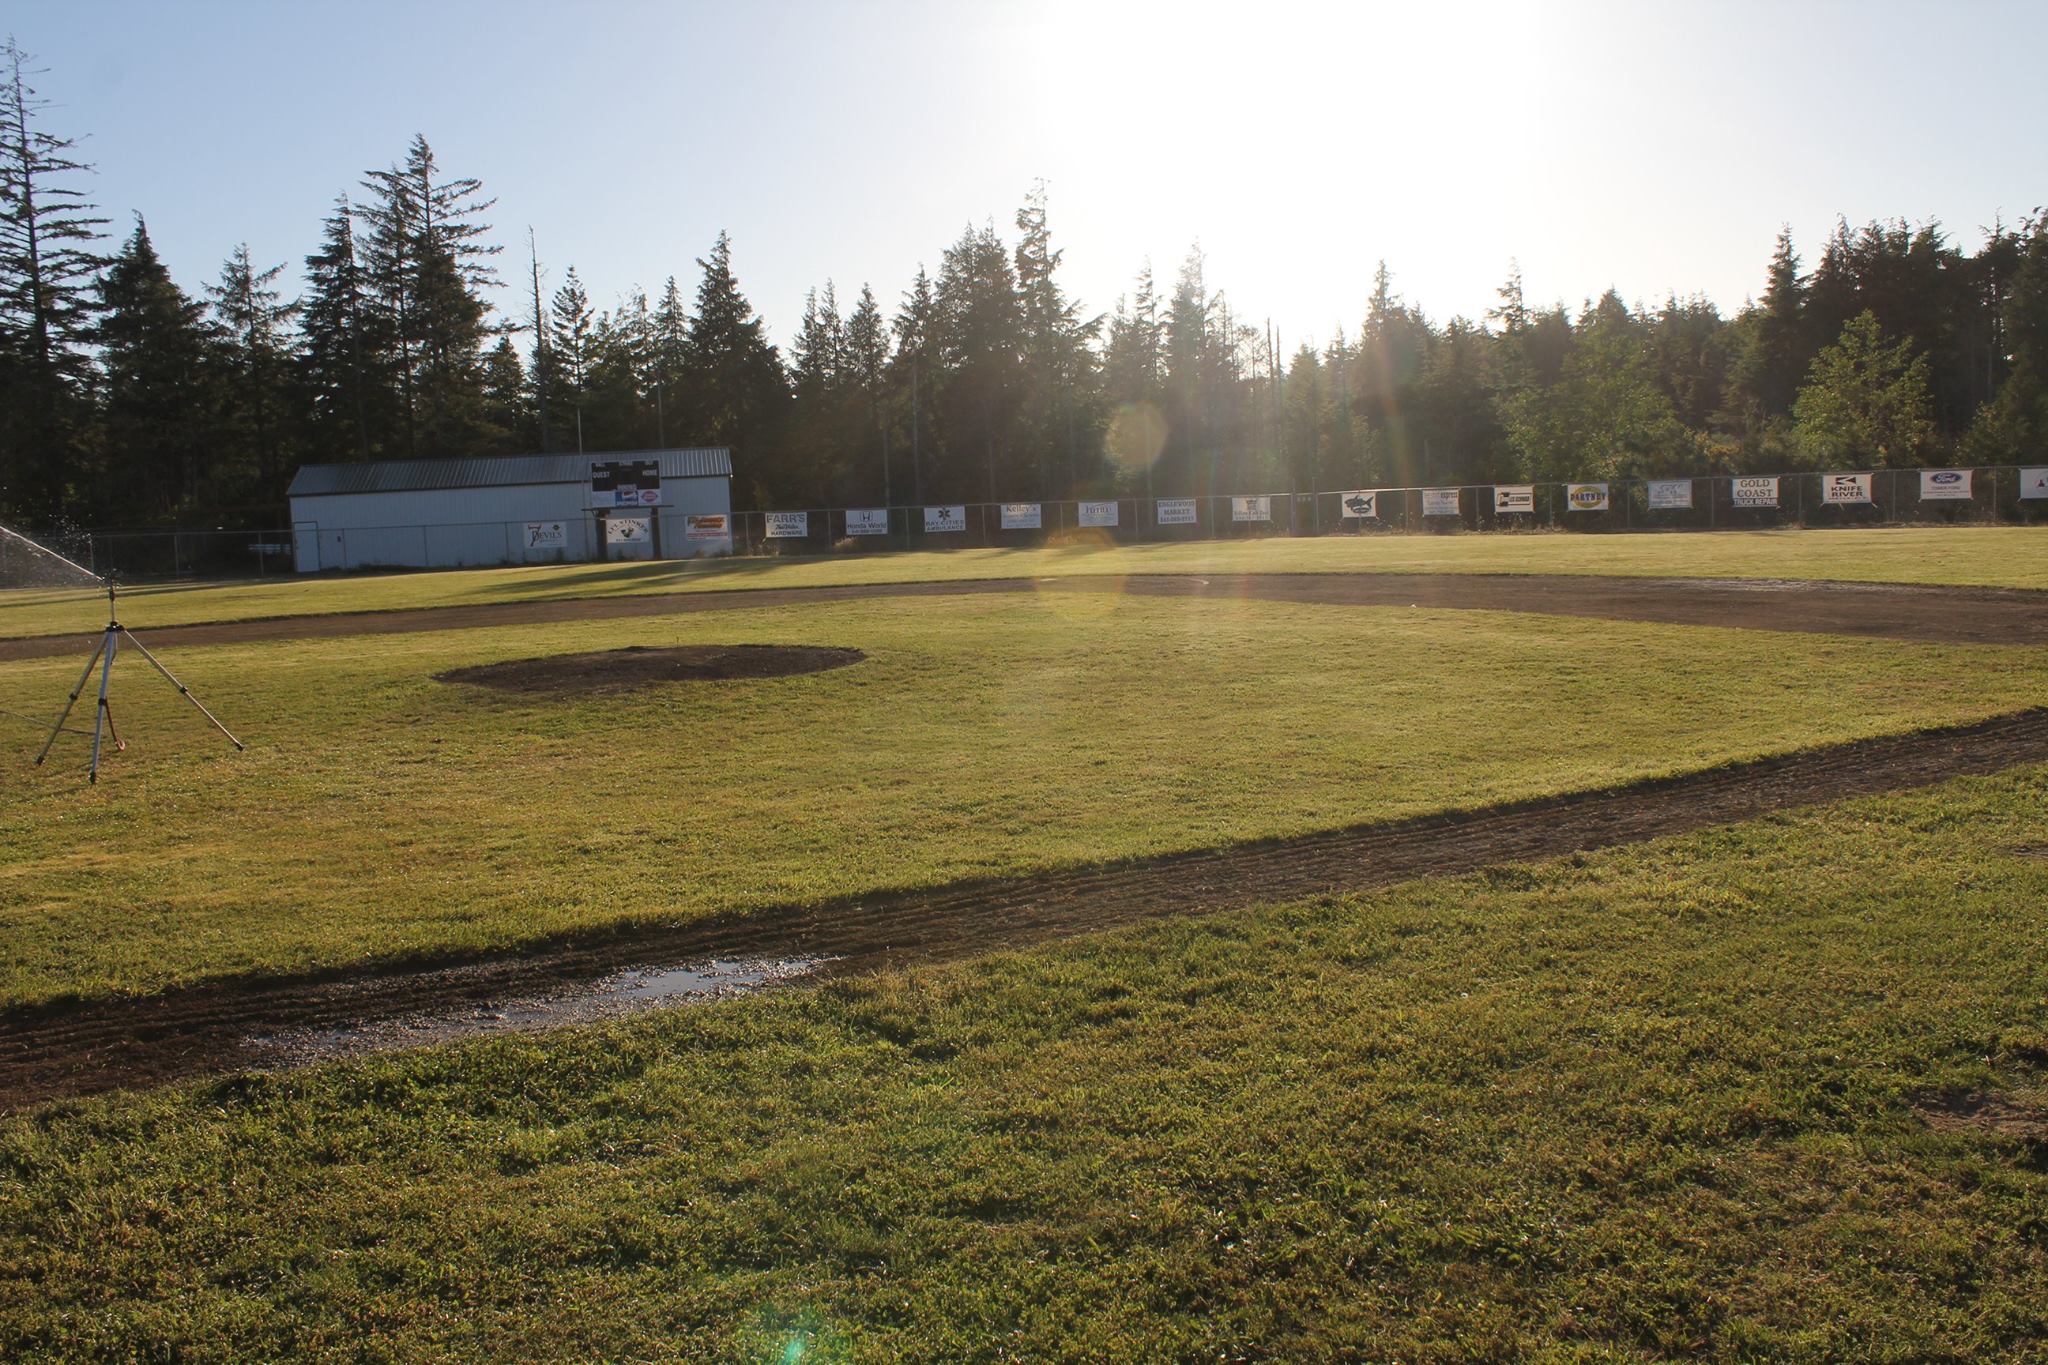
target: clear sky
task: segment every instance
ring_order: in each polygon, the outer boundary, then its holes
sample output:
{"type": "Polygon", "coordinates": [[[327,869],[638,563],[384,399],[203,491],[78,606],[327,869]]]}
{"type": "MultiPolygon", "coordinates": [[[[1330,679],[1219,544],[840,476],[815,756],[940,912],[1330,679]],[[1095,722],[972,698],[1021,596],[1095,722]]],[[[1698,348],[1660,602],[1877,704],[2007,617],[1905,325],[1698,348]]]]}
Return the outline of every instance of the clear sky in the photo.
{"type": "Polygon", "coordinates": [[[1167,284],[1195,241],[1241,317],[1274,322],[1287,346],[1357,328],[1378,258],[1388,261],[1397,291],[1436,318],[1483,315],[1515,258],[1532,302],[1578,302],[1613,285],[1633,302],[1701,291],[1730,312],[1760,288],[1775,232],[1789,222],[1808,262],[1837,217],[1935,219],[1971,249],[1997,214],[2012,222],[2048,199],[2048,145],[2039,116],[2048,4],[1359,4],[962,0],[945,3],[233,3],[34,0],[5,21],[43,68],[48,128],[81,137],[97,200],[120,232],[139,210],[180,283],[195,293],[237,242],[295,274],[333,200],[424,132],[449,173],[479,176],[499,201],[491,216],[509,279],[521,274],[529,225],[552,283],[573,263],[600,307],[675,273],[687,291],[716,232],[731,231],[740,283],[783,342],[810,286],[833,278],[845,305],[870,281],[890,312],[921,261],[933,268],[967,222],[993,219],[1004,233],[1031,182],[1044,178],[1067,285],[1091,311],[1107,312],[1147,258],[1167,284]]]}

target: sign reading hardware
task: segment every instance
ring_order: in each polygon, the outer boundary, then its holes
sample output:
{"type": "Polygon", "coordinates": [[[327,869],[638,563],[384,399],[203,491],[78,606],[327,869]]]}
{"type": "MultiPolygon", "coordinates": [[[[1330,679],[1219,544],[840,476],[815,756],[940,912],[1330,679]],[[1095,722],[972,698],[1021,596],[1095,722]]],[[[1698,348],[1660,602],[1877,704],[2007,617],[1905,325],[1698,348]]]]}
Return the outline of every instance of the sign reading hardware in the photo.
{"type": "Polygon", "coordinates": [[[947,505],[943,506],[927,506],[923,508],[923,526],[926,533],[941,533],[962,532],[966,530],[967,522],[965,505],[947,505]]]}
{"type": "Polygon", "coordinates": [[[1235,496],[1231,498],[1233,522],[1267,522],[1271,521],[1270,506],[1270,496],[1235,496]]]}
{"type": "Polygon", "coordinates": [[[1534,514],[1534,490],[1532,485],[1517,486],[1494,486],[1494,509],[1497,515],[1508,514],[1534,514]]]}
{"type": "Polygon", "coordinates": [[[1857,473],[1826,473],[1821,476],[1822,497],[1825,505],[1867,505],[1873,502],[1872,491],[1873,475],[1867,472],[1857,473]]]}
{"type": "Polygon", "coordinates": [[[1341,516],[1347,519],[1377,519],[1377,490],[1354,490],[1339,493],[1341,516]]]}
{"type": "Polygon", "coordinates": [[[1422,490],[1423,513],[1424,517],[1455,517],[1460,515],[1460,490],[1453,488],[1446,489],[1428,488],[1422,490]]]}
{"type": "Polygon", "coordinates": [[[806,538],[808,534],[808,512],[768,512],[763,514],[765,535],[769,538],[806,538]]]}
{"type": "Polygon", "coordinates": [[[887,508],[864,508],[860,509],[848,509],[846,513],[846,532],[848,536],[889,535],[889,514],[887,508]]]}
{"type": "Polygon", "coordinates": [[[1198,523],[1197,500],[1190,498],[1156,499],[1155,512],[1155,525],[1193,525],[1198,523]]]}
{"type": "Polygon", "coordinates": [[[1000,507],[1000,527],[1005,530],[1024,529],[1041,529],[1042,515],[1041,503],[1002,503],[1000,507]]]}
{"type": "Polygon", "coordinates": [[[1731,479],[1731,506],[1747,508],[1776,508],[1779,504],[1779,479],[1775,476],[1743,476],[1731,479]]]}
{"type": "Polygon", "coordinates": [[[1604,511],[1610,509],[1609,486],[1606,482],[1593,483],[1576,483],[1567,485],[1567,504],[1572,511],[1604,511]]]}
{"type": "Polygon", "coordinates": [[[1969,500],[1972,496],[1972,470],[1933,470],[1920,472],[1920,496],[1922,500],[1969,500]]]}
{"type": "Polygon", "coordinates": [[[1078,504],[1078,525],[1084,528],[1114,528],[1118,526],[1118,504],[1114,501],[1083,501],[1078,504]]]}
{"type": "Polygon", "coordinates": [[[1690,510],[1693,506],[1693,484],[1691,479],[1672,479],[1668,480],[1650,480],[1647,484],[1647,507],[1652,510],[1690,510]]]}
{"type": "Polygon", "coordinates": [[[590,508],[654,506],[662,504],[660,465],[655,459],[634,461],[590,461],[590,508]]]}

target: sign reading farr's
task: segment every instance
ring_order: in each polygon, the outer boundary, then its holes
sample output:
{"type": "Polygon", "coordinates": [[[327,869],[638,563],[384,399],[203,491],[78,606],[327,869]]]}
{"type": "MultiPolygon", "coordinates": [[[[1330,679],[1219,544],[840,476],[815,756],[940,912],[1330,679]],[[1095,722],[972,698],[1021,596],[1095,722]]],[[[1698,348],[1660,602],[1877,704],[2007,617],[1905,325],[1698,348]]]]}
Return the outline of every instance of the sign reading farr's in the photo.
{"type": "Polygon", "coordinates": [[[1157,499],[1155,505],[1155,525],[1198,525],[1197,501],[1192,498],[1173,498],[1169,499],[1157,499]]]}
{"type": "Polygon", "coordinates": [[[808,512],[767,512],[763,514],[765,536],[769,538],[806,538],[808,534],[808,512]]]}
{"type": "Polygon", "coordinates": [[[923,525],[926,533],[941,533],[964,532],[967,526],[966,505],[928,506],[923,508],[923,525]]]}
{"type": "Polygon", "coordinates": [[[1423,512],[1424,517],[1455,517],[1460,515],[1460,490],[1453,488],[1444,489],[1431,488],[1422,490],[1423,512]]]}
{"type": "Polygon", "coordinates": [[[889,535],[889,513],[887,508],[864,508],[860,509],[850,509],[845,513],[847,536],[889,535]]]}
{"type": "Polygon", "coordinates": [[[1821,476],[1822,503],[1829,505],[1867,505],[1872,503],[1872,474],[1867,472],[1857,473],[1826,473],[1821,476]]]}
{"type": "Polygon", "coordinates": [[[1118,504],[1114,501],[1083,501],[1078,504],[1077,524],[1083,528],[1114,528],[1118,526],[1118,504]]]}
{"type": "Polygon", "coordinates": [[[1779,504],[1779,479],[1774,476],[1742,476],[1731,479],[1731,506],[1746,508],[1776,508],[1779,504]]]}
{"type": "Polygon", "coordinates": [[[1346,519],[1377,519],[1377,490],[1355,490],[1339,493],[1341,516],[1346,519]]]}
{"type": "Polygon", "coordinates": [[[1691,479],[1648,480],[1646,488],[1647,507],[1652,510],[1691,510],[1693,506],[1693,485],[1691,479]]]}
{"type": "Polygon", "coordinates": [[[1517,486],[1494,486],[1494,510],[1497,515],[1534,514],[1534,490],[1532,485],[1517,486]]]}
{"type": "Polygon", "coordinates": [[[1972,496],[1972,470],[1932,470],[1920,472],[1920,496],[1922,500],[1969,500],[1972,496]]]}
{"type": "Polygon", "coordinates": [[[1592,483],[1576,483],[1567,485],[1567,506],[1574,511],[1606,511],[1610,507],[1609,486],[1606,482],[1592,483]]]}
{"type": "Polygon", "coordinates": [[[1270,496],[1232,496],[1232,521],[1237,522],[1267,522],[1271,521],[1270,496]]]}

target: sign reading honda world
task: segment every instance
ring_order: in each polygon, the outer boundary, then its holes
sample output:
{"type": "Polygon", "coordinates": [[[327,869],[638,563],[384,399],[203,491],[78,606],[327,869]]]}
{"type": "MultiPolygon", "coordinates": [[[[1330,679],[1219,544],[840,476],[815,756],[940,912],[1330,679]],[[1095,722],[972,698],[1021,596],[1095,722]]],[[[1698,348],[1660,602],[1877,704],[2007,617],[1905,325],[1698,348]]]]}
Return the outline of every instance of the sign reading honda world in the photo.
{"type": "Polygon", "coordinates": [[[889,514],[887,508],[866,508],[862,509],[849,509],[846,513],[846,532],[848,536],[889,535],[889,514]]]}
{"type": "Polygon", "coordinates": [[[928,506],[923,508],[923,520],[924,530],[927,534],[938,533],[964,532],[967,526],[966,509],[964,505],[928,506]]]}
{"type": "Polygon", "coordinates": [[[1567,504],[1572,511],[1606,511],[1610,507],[1609,486],[1606,482],[1567,484],[1567,504]]]}
{"type": "Polygon", "coordinates": [[[1084,528],[1113,528],[1118,526],[1118,504],[1113,501],[1083,501],[1078,504],[1078,525],[1084,528]]]}
{"type": "Polygon", "coordinates": [[[660,466],[657,460],[633,461],[590,461],[590,508],[656,506],[662,503],[660,466]]]}
{"type": "Polygon", "coordinates": [[[1155,510],[1155,525],[1191,525],[1198,524],[1197,500],[1190,498],[1156,499],[1155,510]]]}
{"type": "Polygon", "coordinates": [[[1271,521],[1270,506],[1270,496],[1232,496],[1232,521],[1237,522],[1267,522],[1271,521]]]}
{"type": "Polygon", "coordinates": [[[1745,508],[1776,508],[1779,504],[1779,479],[1774,476],[1744,476],[1731,479],[1731,506],[1745,508]]]}
{"type": "Polygon", "coordinates": [[[1534,486],[1494,486],[1494,510],[1497,515],[1534,513],[1534,486]]]}
{"type": "Polygon", "coordinates": [[[2048,499],[2048,467],[2030,467],[2020,469],[2020,497],[2024,499],[2048,499]]]}
{"type": "Polygon", "coordinates": [[[1920,496],[1922,500],[1969,500],[1972,496],[1972,470],[1932,470],[1920,472],[1920,496]]]}
{"type": "Polygon", "coordinates": [[[1821,477],[1823,503],[1831,505],[1866,505],[1872,503],[1872,474],[1866,473],[1825,473],[1821,477]]]}
{"type": "Polygon", "coordinates": [[[1341,516],[1348,519],[1377,519],[1377,490],[1355,490],[1339,493],[1341,516]]]}
{"type": "Polygon", "coordinates": [[[1455,517],[1460,515],[1460,490],[1455,488],[1445,489],[1430,488],[1422,490],[1423,516],[1455,517]]]}
{"type": "Polygon", "coordinates": [[[1041,503],[1005,503],[1000,505],[1000,529],[1040,529],[1042,524],[1041,503]]]}
{"type": "Polygon", "coordinates": [[[1670,479],[1666,480],[1650,480],[1647,484],[1647,507],[1652,510],[1690,510],[1693,506],[1693,485],[1691,479],[1670,479]]]}
{"type": "Polygon", "coordinates": [[[764,515],[764,535],[769,538],[804,538],[808,536],[808,512],[768,512],[764,515]]]}

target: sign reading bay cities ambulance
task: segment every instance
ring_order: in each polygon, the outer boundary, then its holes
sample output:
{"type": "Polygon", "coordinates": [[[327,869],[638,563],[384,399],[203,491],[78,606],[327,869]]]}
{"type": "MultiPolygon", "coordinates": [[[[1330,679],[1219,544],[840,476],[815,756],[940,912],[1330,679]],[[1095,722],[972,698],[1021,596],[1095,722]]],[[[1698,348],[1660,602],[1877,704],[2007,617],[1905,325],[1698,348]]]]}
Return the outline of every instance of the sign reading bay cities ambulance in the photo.
{"type": "Polygon", "coordinates": [[[1460,515],[1460,490],[1454,488],[1446,489],[1428,488],[1422,490],[1423,512],[1424,517],[1436,516],[1453,517],[1460,515]]]}
{"type": "Polygon", "coordinates": [[[1576,483],[1567,485],[1567,504],[1570,509],[1576,511],[1604,511],[1610,509],[1609,486],[1606,482],[1593,483],[1576,483]]]}
{"type": "Polygon", "coordinates": [[[730,518],[723,514],[692,514],[685,517],[685,538],[694,540],[727,539],[731,534],[730,518]]]}
{"type": "Polygon", "coordinates": [[[1693,485],[1691,479],[1669,479],[1665,480],[1648,480],[1647,485],[1647,507],[1652,510],[1690,510],[1693,506],[1693,485]]]}
{"type": "Polygon", "coordinates": [[[1824,473],[1821,477],[1822,502],[1829,505],[1866,505],[1872,503],[1872,473],[1824,473]]]}
{"type": "Polygon", "coordinates": [[[530,550],[567,549],[567,530],[566,523],[559,521],[545,522],[528,522],[524,524],[524,546],[530,550]]]}
{"type": "Polygon", "coordinates": [[[2020,497],[2024,499],[2048,499],[2048,467],[2029,467],[2020,469],[2020,497]]]}
{"type": "Polygon", "coordinates": [[[1920,496],[1922,500],[1969,500],[1972,496],[1972,470],[1925,470],[1920,473],[1920,496]]]}
{"type": "Polygon", "coordinates": [[[1270,496],[1232,496],[1232,521],[1237,522],[1267,522],[1271,521],[1270,504],[1270,496]]]}
{"type": "Polygon", "coordinates": [[[1779,479],[1775,476],[1742,476],[1731,479],[1731,505],[1735,507],[1758,508],[1776,508],[1779,504],[1779,479]]]}
{"type": "Polygon", "coordinates": [[[808,536],[808,512],[765,512],[764,517],[764,533],[767,538],[804,538],[808,536]]]}
{"type": "Polygon", "coordinates": [[[1496,514],[1534,514],[1534,490],[1532,485],[1516,486],[1494,486],[1494,510],[1496,514]]]}
{"type": "Polygon", "coordinates": [[[1000,529],[1040,529],[1042,524],[1041,503],[1002,503],[1000,507],[1000,529]]]}
{"type": "Polygon", "coordinates": [[[885,536],[890,533],[888,508],[865,508],[861,509],[848,509],[845,514],[846,534],[850,536],[881,535],[885,536]]]}
{"type": "Polygon", "coordinates": [[[1191,497],[1170,499],[1157,499],[1155,506],[1155,525],[1193,525],[1198,523],[1197,501],[1191,497]]]}
{"type": "Polygon", "coordinates": [[[1349,519],[1377,519],[1377,490],[1355,490],[1339,493],[1339,501],[1342,517],[1349,519]]]}
{"type": "Polygon", "coordinates": [[[1113,501],[1083,501],[1078,504],[1078,525],[1084,528],[1113,528],[1118,526],[1118,504],[1113,501]]]}
{"type": "Polygon", "coordinates": [[[923,508],[923,525],[926,533],[964,532],[967,526],[966,509],[964,505],[946,505],[942,506],[927,506],[923,508]]]}

